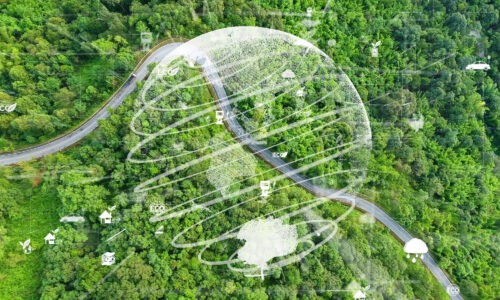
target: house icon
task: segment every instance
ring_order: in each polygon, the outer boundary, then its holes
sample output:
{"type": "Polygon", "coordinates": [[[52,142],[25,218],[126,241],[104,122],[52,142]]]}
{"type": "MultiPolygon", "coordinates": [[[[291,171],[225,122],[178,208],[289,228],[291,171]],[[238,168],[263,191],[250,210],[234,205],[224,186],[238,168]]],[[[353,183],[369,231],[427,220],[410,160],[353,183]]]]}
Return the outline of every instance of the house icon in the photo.
{"type": "Polygon", "coordinates": [[[113,252],[107,252],[103,254],[101,258],[101,264],[105,266],[109,266],[114,264],[115,262],[115,253],[113,252]]]}
{"type": "Polygon", "coordinates": [[[303,97],[305,93],[304,90],[304,88],[302,88],[298,90],[297,89],[296,96],[301,97],[303,97]]]}
{"type": "Polygon", "coordinates": [[[99,217],[101,224],[110,224],[112,219],[112,218],[111,214],[107,211],[105,210],[99,217]]]}
{"type": "Polygon", "coordinates": [[[45,240],[45,244],[55,244],[55,236],[52,234],[50,233],[46,235],[44,239],[45,240]]]}
{"type": "Polygon", "coordinates": [[[360,290],[358,290],[354,295],[354,299],[359,300],[365,300],[366,298],[366,294],[360,290]]]}

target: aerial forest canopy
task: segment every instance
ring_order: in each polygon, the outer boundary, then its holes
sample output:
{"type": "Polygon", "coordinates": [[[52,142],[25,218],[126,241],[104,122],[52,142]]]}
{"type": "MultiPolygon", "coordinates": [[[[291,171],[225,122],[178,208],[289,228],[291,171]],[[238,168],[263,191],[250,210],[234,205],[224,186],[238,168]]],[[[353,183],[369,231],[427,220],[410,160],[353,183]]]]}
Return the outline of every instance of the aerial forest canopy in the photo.
{"type": "MultiPolygon", "coordinates": [[[[464,299],[495,299],[500,293],[498,266],[498,201],[500,189],[500,121],[499,62],[500,56],[499,3],[494,1],[328,1],[220,0],[146,1],[0,0],[0,105],[17,104],[12,112],[0,111],[0,153],[13,152],[43,143],[76,129],[104,105],[119,88],[124,85],[149,48],[173,42],[188,42],[228,27],[255,26],[288,32],[322,51],[306,56],[290,43],[275,43],[273,50],[255,42],[225,49],[223,43],[207,45],[229,97],[245,94],[231,105],[235,118],[255,144],[264,140],[275,154],[296,169],[326,160],[300,173],[324,188],[344,188],[378,205],[414,236],[423,239],[439,266],[459,288],[464,299]],[[347,102],[334,101],[352,96],[358,103],[351,115],[336,113],[350,107],[347,102]],[[338,145],[361,141],[363,151],[342,151],[338,145]],[[489,64],[490,70],[465,70],[468,65],[479,61],[489,64]],[[152,40],[148,48],[140,41],[143,32],[151,32],[152,40]],[[316,79],[301,81],[305,74],[315,74],[316,79]],[[347,88],[351,81],[356,92],[353,97],[347,88]],[[343,159],[324,159],[342,153],[343,159]],[[279,129],[296,123],[287,131],[279,129]]],[[[237,140],[224,125],[215,124],[219,104],[203,70],[203,61],[179,55],[168,62],[150,65],[148,76],[107,119],[99,120],[99,128],[73,147],[41,159],[0,168],[0,299],[225,299],[352,299],[354,290],[364,290],[373,299],[447,299],[447,293],[420,261],[414,264],[406,258],[401,243],[367,213],[354,210],[334,226],[301,224],[293,232],[288,225],[320,219],[334,222],[351,208],[329,200],[301,215],[280,219],[287,211],[249,223],[257,216],[265,216],[281,208],[317,201],[317,197],[287,178],[271,184],[271,195],[264,201],[251,201],[200,224],[207,217],[246,200],[240,196],[228,197],[281,174],[237,140]],[[231,255],[246,246],[252,246],[252,231],[243,225],[274,229],[298,240],[326,226],[324,231],[309,242],[282,242],[300,253],[335,232],[332,238],[299,261],[268,270],[263,281],[259,272],[235,272],[248,264],[206,264],[231,260],[231,255]],[[209,112],[155,138],[150,135],[207,108],[209,112]],[[204,244],[239,226],[244,229],[235,238],[204,244]],[[149,209],[160,204],[166,207],[168,219],[157,221],[149,209]],[[116,253],[116,266],[101,266],[102,253],[116,253]],[[106,209],[114,216],[112,224],[101,224],[100,215],[106,209]],[[84,216],[84,223],[61,223],[61,217],[84,216]],[[24,254],[19,242],[31,239],[33,253],[24,254]],[[51,231],[57,238],[55,245],[44,245],[44,238],[51,231]],[[225,197],[230,199],[207,207],[203,203],[225,197]],[[189,166],[192,161],[212,154],[211,158],[189,166]],[[212,192],[204,201],[190,201],[212,192]]],[[[252,197],[259,197],[260,190],[252,190],[252,197]]],[[[279,262],[272,257],[266,265],[279,262]]]]}

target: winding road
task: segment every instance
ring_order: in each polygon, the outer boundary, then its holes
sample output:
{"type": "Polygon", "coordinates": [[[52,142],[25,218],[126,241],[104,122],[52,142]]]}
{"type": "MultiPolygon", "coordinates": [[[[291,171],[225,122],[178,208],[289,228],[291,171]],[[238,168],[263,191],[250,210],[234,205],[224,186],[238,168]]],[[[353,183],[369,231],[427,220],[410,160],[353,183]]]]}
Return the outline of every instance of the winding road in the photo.
{"type": "Polygon", "coordinates": [[[144,79],[148,73],[148,65],[152,63],[158,63],[168,54],[183,43],[170,43],[155,50],[135,70],[136,77],[131,77],[111,98],[108,102],[83,124],[69,133],[61,136],[55,139],[37,146],[10,153],[0,155],[0,166],[14,164],[46,156],[63,150],[75,144],[84,138],[99,126],[98,121],[109,116],[108,108],[115,109],[123,102],[126,97],[136,89],[136,83],[144,79]]]}
{"type": "MultiPolygon", "coordinates": [[[[384,211],[373,203],[360,197],[333,189],[329,189],[313,185],[308,178],[298,174],[296,170],[280,158],[274,157],[271,151],[257,143],[253,143],[249,135],[239,123],[236,118],[225,118],[224,122],[232,133],[255,154],[300,186],[317,196],[322,197],[343,203],[350,206],[354,198],[356,209],[363,211],[372,215],[380,222],[390,229],[393,235],[401,241],[405,243],[413,238],[410,233],[384,211]]],[[[203,67],[205,73],[219,102],[219,106],[226,116],[232,112],[228,97],[220,79],[213,65],[206,63],[203,67]]],[[[426,253],[422,261],[440,283],[446,289],[452,285],[452,283],[430,255],[426,253]]],[[[463,299],[460,294],[449,296],[454,300],[458,300],[463,299]]],[[[208,58],[204,61],[209,62],[208,58]]]]}
{"type": "MultiPolygon", "coordinates": [[[[105,105],[83,124],[71,132],[51,141],[38,146],[12,153],[0,155],[0,165],[10,165],[49,155],[60,151],[73,145],[81,140],[99,126],[98,121],[109,116],[108,108],[116,109],[127,96],[135,90],[137,82],[142,80],[147,76],[148,70],[147,66],[153,62],[158,63],[173,50],[183,43],[171,43],[156,49],[135,71],[136,77],[129,80],[112,96],[109,102],[105,105]]],[[[226,118],[225,123],[228,129],[255,154],[299,185],[313,194],[346,204],[351,206],[351,200],[354,199],[356,209],[363,211],[372,215],[380,222],[390,229],[394,236],[404,243],[412,239],[411,234],[379,207],[371,202],[357,196],[331,189],[323,188],[312,184],[309,179],[301,175],[287,163],[278,157],[273,157],[272,152],[258,144],[249,142],[249,136],[235,118],[226,118]]],[[[228,101],[228,97],[220,79],[213,65],[208,62],[203,65],[204,72],[219,102],[219,105],[226,115],[231,112],[231,107],[228,101]]],[[[422,261],[445,289],[453,285],[444,273],[429,254],[425,254],[422,261]]],[[[450,299],[457,300],[464,299],[459,295],[452,295],[450,299]]]]}

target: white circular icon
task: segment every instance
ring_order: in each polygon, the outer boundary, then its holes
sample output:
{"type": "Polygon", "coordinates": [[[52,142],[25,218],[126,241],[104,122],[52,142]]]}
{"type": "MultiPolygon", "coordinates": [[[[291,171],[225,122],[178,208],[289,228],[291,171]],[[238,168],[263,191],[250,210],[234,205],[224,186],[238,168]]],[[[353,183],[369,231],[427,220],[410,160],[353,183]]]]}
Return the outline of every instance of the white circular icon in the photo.
{"type": "Polygon", "coordinates": [[[0,111],[5,112],[10,112],[14,111],[17,105],[17,103],[13,103],[15,104],[8,105],[4,105],[0,104],[0,111]]]}
{"type": "Polygon", "coordinates": [[[150,212],[154,214],[160,214],[165,212],[165,206],[163,204],[159,204],[155,203],[149,206],[150,212]]]}
{"type": "Polygon", "coordinates": [[[448,286],[446,290],[447,290],[447,292],[450,296],[454,296],[459,294],[460,292],[460,290],[458,286],[454,285],[449,285],[451,286],[448,286]]]}

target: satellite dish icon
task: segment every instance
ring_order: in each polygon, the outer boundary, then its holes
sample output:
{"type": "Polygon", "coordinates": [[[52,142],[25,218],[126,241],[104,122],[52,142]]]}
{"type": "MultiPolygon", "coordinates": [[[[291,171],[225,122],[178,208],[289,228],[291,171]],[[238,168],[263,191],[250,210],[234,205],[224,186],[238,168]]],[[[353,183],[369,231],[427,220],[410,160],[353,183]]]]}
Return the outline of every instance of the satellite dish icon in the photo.
{"type": "Polygon", "coordinates": [[[168,70],[168,75],[170,76],[174,76],[179,72],[179,68],[177,67],[173,68],[172,68],[168,70]]]}
{"type": "Polygon", "coordinates": [[[32,248],[30,244],[31,242],[31,240],[29,239],[24,242],[20,242],[20,246],[21,245],[23,250],[25,254],[30,254],[32,252],[32,248]]]}
{"type": "Polygon", "coordinates": [[[414,238],[405,243],[404,252],[407,253],[407,258],[410,258],[413,254],[412,262],[415,263],[417,258],[421,258],[422,259],[424,258],[424,254],[428,252],[428,248],[426,244],[422,240],[415,238],[414,238]]]}

